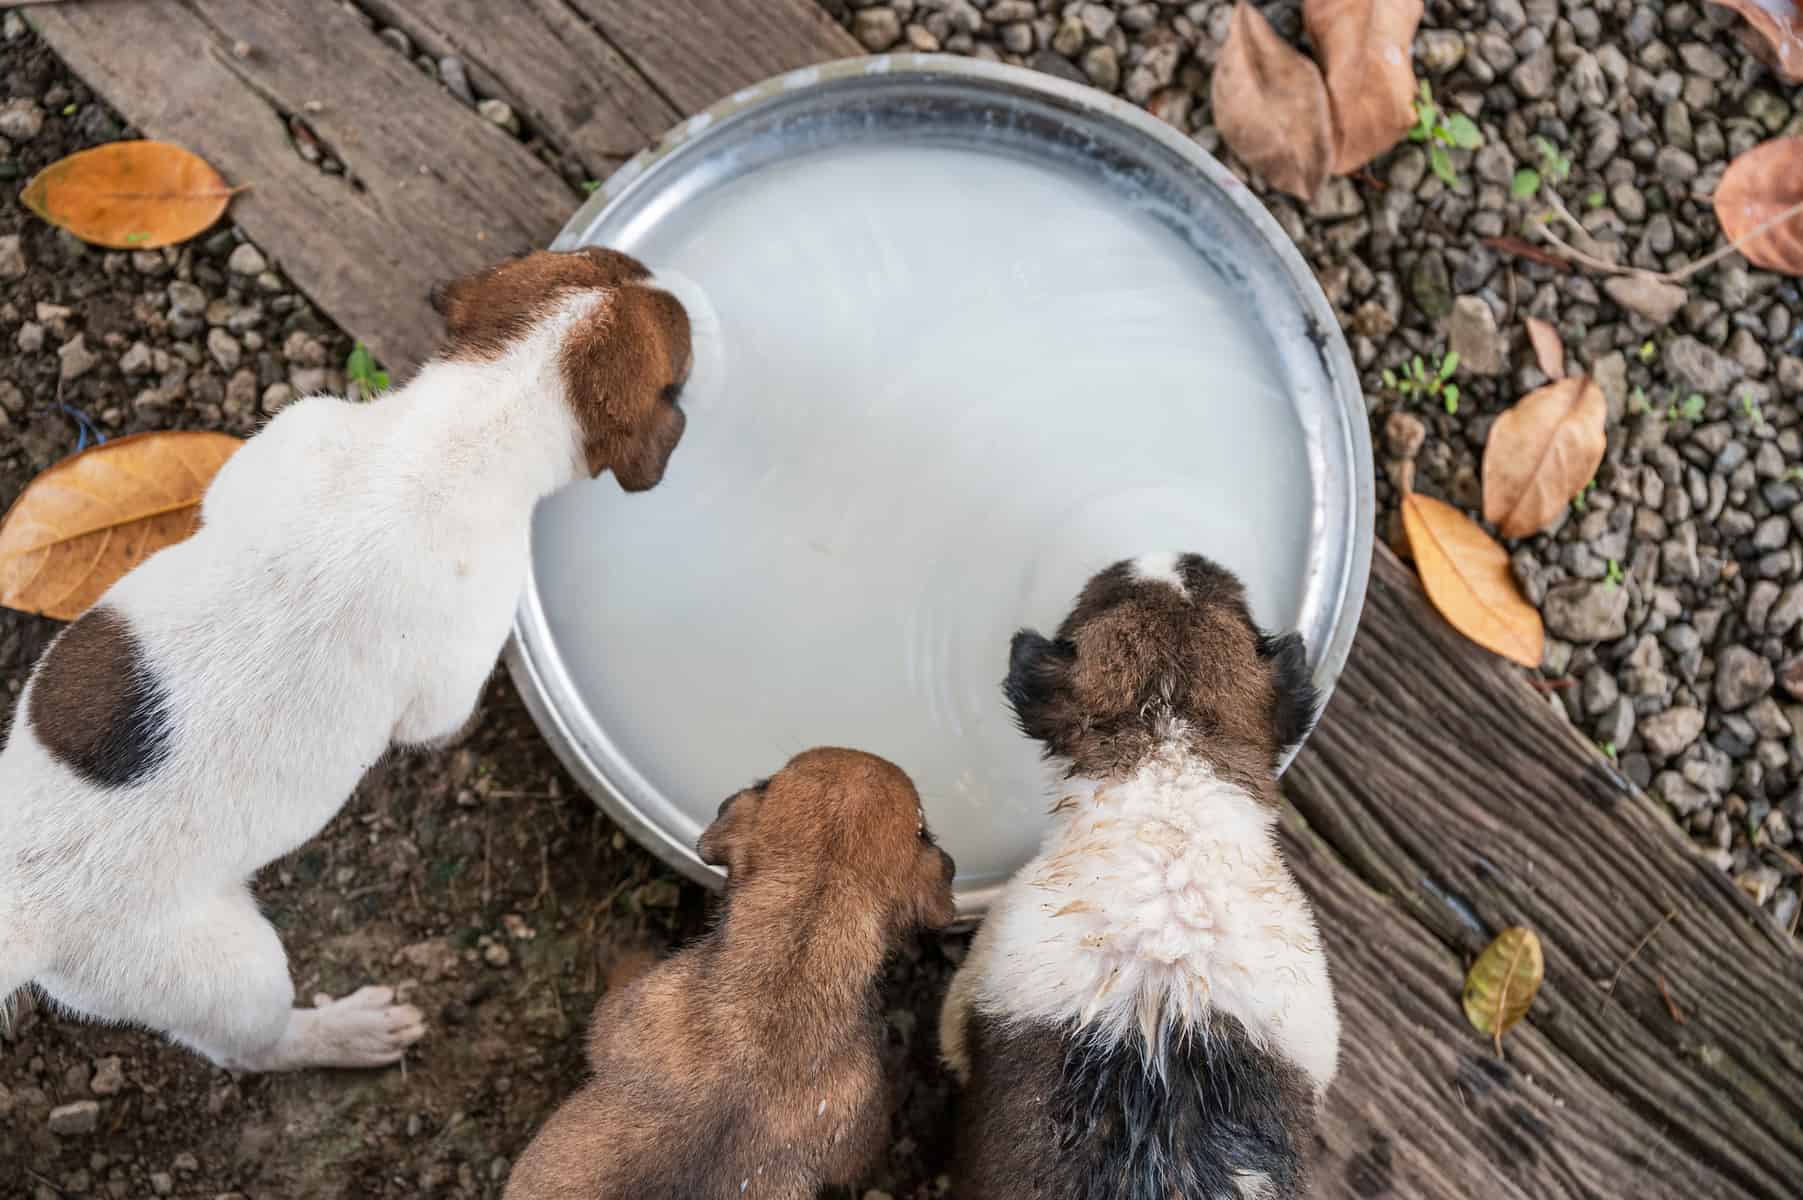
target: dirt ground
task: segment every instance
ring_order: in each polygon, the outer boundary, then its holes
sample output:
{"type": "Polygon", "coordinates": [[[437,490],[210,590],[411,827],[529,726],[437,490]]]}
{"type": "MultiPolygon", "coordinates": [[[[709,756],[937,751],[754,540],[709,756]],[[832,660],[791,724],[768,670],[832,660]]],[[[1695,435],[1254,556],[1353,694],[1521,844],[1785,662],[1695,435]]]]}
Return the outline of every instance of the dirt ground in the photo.
{"type": "MultiPolygon", "coordinates": [[[[432,1028],[402,1069],[273,1077],[231,1075],[137,1030],[93,1026],[28,1006],[16,1031],[0,1044],[0,1200],[147,1196],[280,1198],[500,1196],[511,1161],[584,1072],[579,1041],[617,948],[676,945],[705,927],[710,901],[616,831],[554,760],[504,676],[490,684],[475,731],[453,751],[395,756],[376,769],[320,838],[261,874],[256,891],[286,943],[298,992],[342,994],[368,982],[400,983],[432,1028]],[[99,1102],[98,1128],[87,1134],[52,1134],[51,1109],[86,1099],[99,1102]]],[[[31,97],[46,116],[43,131],[17,145],[0,139],[0,237],[19,234],[29,271],[0,285],[0,505],[9,505],[36,471],[75,448],[79,431],[59,402],[88,415],[109,436],[157,428],[221,428],[248,434],[261,418],[233,396],[278,382],[297,360],[270,356],[298,331],[325,347],[330,382],[350,342],[275,281],[236,279],[223,266],[237,239],[218,231],[179,253],[149,257],[84,250],[37,221],[15,199],[24,178],[65,153],[130,133],[28,34],[0,44],[0,77],[10,98],[31,97]],[[246,355],[242,368],[183,351],[209,334],[170,309],[173,282],[192,282],[226,312],[260,311],[231,326],[246,355]],[[79,335],[97,363],[67,380],[58,348],[79,335]],[[139,341],[163,356],[149,375],[119,365],[139,341]]],[[[936,1006],[965,941],[927,936],[892,963],[883,992],[890,1069],[899,1086],[893,1142],[886,1159],[850,1196],[877,1190],[902,1199],[942,1195],[950,1088],[936,1060],[936,1006]]],[[[27,674],[58,626],[0,609],[0,729],[6,728],[27,674]]],[[[747,781],[781,764],[745,763],[747,781]]]]}

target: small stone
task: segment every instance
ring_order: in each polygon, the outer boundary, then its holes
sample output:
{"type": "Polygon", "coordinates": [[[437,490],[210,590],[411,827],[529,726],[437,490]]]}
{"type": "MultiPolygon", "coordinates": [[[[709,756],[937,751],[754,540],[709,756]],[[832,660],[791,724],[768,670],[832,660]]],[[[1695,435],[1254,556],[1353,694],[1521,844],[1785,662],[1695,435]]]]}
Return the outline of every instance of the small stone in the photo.
{"type": "Polygon", "coordinates": [[[257,247],[249,243],[242,243],[233,250],[227,261],[227,269],[234,274],[254,278],[268,268],[267,260],[257,247]]]}
{"type": "MultiPolygon", "coordinates": [[[[1653,782],[1652,791],[1671,808],[1677,816],[1686,817],[1709,806],[1710,796],[1690,783],[1675,771],[1660,772],[1653,782]]],[[[1645,737],[1645,724],[1641,732],[1645,737]]]]}
{"type": "Polygon", "coordinates": [[[680,901],[680,889],[673,881],[662,879],[657,879],[644,884],[638,891],[638,898],[642,907],[668,909],[677,907],[680,901]]]}
{"type": "Polygon", "coordinates": [[[51,1133],[60,1136],[79,1136],[93,1133],[97,1129],[100,1105],[97,1101],[85,1100],[56,1107],[49,1113],[48,1124],[51,1133]]]}
{"type": "Polygon", "coordinates": [[[853,34],[868,51],[880,53],[891,48],[901,38],[901,24],[899,16],[892,8],[875,7],[858,10],[853,20],[853,34]]]}
{"type": "Polygon", "coordinates": [[[1783,879],[1776,869],[1762,865],[1742,872],[1734,878],[1736,885],[1757,905],[1763,906],[1771,897],[1783,879]]]}
{"type": "Polygon", "coordinates": [[[1584,643],[1615,640],[1625,636],[1629,596],[1626,588],[1603,581],[1579,581],[1559,585],[1548,592],[1543,613],[1546,626],[1555,636],[1571,642],[1584,643]]]}
{"type": "Polygon", "coordinates": [[[464,104],[474,106],[476,101],[468,79],[465,65],[459,57],[447,56],[439,59],[437,65],[440,80],[453,95],[464,104]]]}
{"type": "Polygon", "coordinates": [[[1482,299],[1474,296],[1465,296],[1457,299],[1453,305],[1449,328],[1449,349],[1459,355],[1461,369],[1476,375],[1493,376],[1502,374],[1506,366],[1502,340],[1499,334],[1494,313],[1482,299]]]}
{"type": "Polygon", "coordinates": [[[1453,312],[1454,301],[1445,258],[1439,252],[1429,251],[1418,256],[1409,273],[1408,284],[1410,296],[1424,315],[1435,322],[1453,312]]]}
{"type": "Polygon", "coordinates": [[[1683,287],[1646,276],[1634,275],[1618,275],[1610,278],[1603,285],[1604,291],[1617,305],[1655,325],[1662,326],[1670,322],[1687,301],[1688,293],[1683,287]]]}
{"type": "Polygon", "coordinates": [[[1684,385],[1708,397],[1725,392],[1743,373],[1739,365],[1711,349],[1693,337],[1686,335],[1675,339],[1667,346],[1664,357],[1666,371],[1677,376],[1684,385]]]}
{"type": "Polygon", "coordinates": [[[491,941],[482,949],[482,959],[491,967],[499,969],[508,966],[512,960],[511,954],[506,946],[498,942],[491,941]]]}
{"type": "Polygon", "coordinates": [[[1772,607],[1765,623],[1764,632],[1774,637],[1786,636],[1803,621],[1803,583],[1793,583],[1783,590],[1772,607]]]}
{"type": "Polygon", "coordinates": [[[1551,93],[1554,84],[1557,66],[1552,44],[1547,43],[1519,63],[1510,74],[1510,83],[1519,96],[1531,100],[1542,99],[1551,93]]]}
{"type": "Polygon", "coordinates": [[[1692,42],[1680,47],[1679,56],[1691,73],[1718,82],[1728,79],[1730,67],[1724,58],[1707,44],[1692,42]]]}
{"type": "Polygon", "coordinates": [[[1786,660],[1779,671],[1779,682],[1782,689],[1792,700],[1803,702],[1803,654],[1786,660]]]}
{"type": "Polygon", "coordinates": [[[1099,41],[1105,38],[1114,27],[1116,22],[1116,14],[1109,6],[1098,3],[1084,3],[1077,14],[1090,38],[1099,41]]]}
{"type": "MultiPolygon", "coordinates": [[[[1034,33],[1031,25],[1023,21],[1003,25],[1000,32],[1000,39],[1004,49],[1013,54],[1024,55],[1031,53],[1034,48],[1034,33]]],[[[1152,88],[1147,87],[1146,96],[1150,95],[1152,88]]]]}
{"type": "Polygon", "coordinates": [[[261,399],[261,407],[266,414],[274,416],[294,400],[295,390],[289,383],[277,382],[264,389],[261,399]]]}
{"type": "Polygon", "coordinates": [[[1732,712],[1745,708],[1755,700],[1771,691],[1775,680],[1773,668],[1767,660],[1742,646],[1732,646],[1717,656],[1714,695],[1715,703],[1725,711],[1732,712]]]}
{"type": "Polygon", "coordinates": [[[254,412],[258,402],[258,381],[256,373],[252,368],[244,367],[234,372],[226,387],[224,402],[225,411],[233,415],[244,416],[254,412]]]}
{"type": "Polygon", "coordinates": [[[240,364],[242,357],[242,347],[236,338],[222,328],[215,327],[209,330],[206,343],[209,353],[222,370],[229,372],[234,371],[240,364]]]}
{"type": "Polygon", "coordinates": [[[16,234],[0,237],[0,280],[10,280],[23,277],[27,273],[28,267],[23,249],[21,236],[16,234]]]}
{"type": "Polygon", "coordinates": [[[1420,418],[1402,409],[1396,409],[1386,418],[1384,429],[1385,446],[1393,457],[1406,460],[1413,459],[1420,449],[1426,437],[1426,426],[1420,418]]]}
{"type": "Polygon", "coordinates": [[[1616,703],[1619,697],[1619,688],[1613,675],[1601,665],[1593,667],[1584,675],[1581,690],[1581,698],[1585,713],[1592,716],[1602,714],[1616,703]]]}
{"type": "Polygon", "coordinates": [[[1653,754],[1666,759],[1674,758],[1695,743],[1704,728],[1704,715],[1701,710],[1688,706],[1678,706],[1642,720],[1639,727],[1642,741],[1653,754]]]}
{"type": "Polygon", "coordinates": [[[521,128],[519,120],[513,109],[506,102],[496,98],[490,98],[478,102],[477,112],[490,123],[505,130],[511,134],[519,135],[521,128]]]}
{"type": "Polygon", "coordinates": [[[282,347],[283,358],[290,364],[301,366],[324,366],[327,360],[327,353],[324,345],[318,338],[303,330],[294,330],[284,341],[282,347]]]}
{"type": "Polygon", "coordinates": [[[100,1096],[111,1096],[121,1091],[125,1085],[121,1059],[115,1055],[95,1061],[94,1072],[89,1086],[93,1093],[100,1096]]]}
{"type": "Polygon", "coordinates": [[[288,381],[292,386],[295,394],[303,396],[318,394],[327,391],[327,373],[324,367],[304,367],[291,370],[288,381]]]}
{"type": "Polygon", "coordinates": [[[132,376],[148,373],[153,369],[153,355],[148,345],[141,340],[135,342],[119,359],[119,368],[125,375],[132,376]]]}
{"type": "Polygon", "coordinates": [[[1417,56],[1423,66],[1432,73],[1443,74],[1457,66],[1465,58],[1466,48],[1463,35],[1454,30],[1430,30],[1422,33],[1418,39],[1417,56]]]}
{"type": "Polygon", "coordinates": [[[64,382],[70,382],[83,376],[97,364],[99,358],[85,346],[85,335],[79,334],[62,345],[58,352],[60,361],[59,376],[64,382]]]}
{"type": "Polygon", "coordinates": [[[168,1196],[174,1193],[174,1177],[168,1172],[151,1172],[148,1177],[153,1194],[160,1196],[168,1196]]]}
{"type": "Polygon", "coordinates": [[[29,321],[22,323],[15,336],[15,343],[20,351],[26,353],[35,353],[42,349],[46,335],[45,326],[36,322],[29,321]]]}
{"type": "Polygon", "coordinates": [[[1084,55],[1081,65],[1092,85],[1103,91],[1112,92],[1118,88],[1120,81],[1120,70],[1119,57],[1112,47],[1105,45],[1092,46],[1084,55]]]}
{"type": "Polygon", "coordinates": [[[15,98],[7,101],[0,109],[0,135],[15,142],[28,141],[36,137],[43,127],[44,113],[37,103],[28,98],[15,98]]]}
{"type": "Polygon", "coordinates": [[[208,299],[204,291],[192,282],[177,280],[169,284],[168,293],[172,315],[178,317],[191,317],[203,315],[208,306],[208,299]]]}
{"type": "Polygon", "coordinates": [[[1081,20],[1074,14],[1067,14],[1060,24],[1051,41],[1051,49],[1066,58],[1073,58],[1086,44],[1087,36],[1081,20]]]}

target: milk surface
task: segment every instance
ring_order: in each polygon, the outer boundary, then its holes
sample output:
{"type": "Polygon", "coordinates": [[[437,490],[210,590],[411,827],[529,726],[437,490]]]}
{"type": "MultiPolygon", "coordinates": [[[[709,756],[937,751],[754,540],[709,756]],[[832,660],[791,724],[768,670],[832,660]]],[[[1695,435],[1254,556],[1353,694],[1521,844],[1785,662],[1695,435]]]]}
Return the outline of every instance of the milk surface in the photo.
{"type": "Polygon", "coordinates": [[[596,721],[647,782],[682,810],[677,836],[692,843],[724,797],[810,745],[837,744],[884,754],[910,772],[965,887],[1003,879],[1031,854],[1045,821],[1047,773],[1001,698],[1010,637],[1023,624],[1051,634],[1089,574],[1115,560],[1165,548],[1206,552],[1242,575],[1261,624],[1293,627],[1302,603],[1313,494],[1301,430],[1252,313],[1182,238],[1088,181],[1033,164],[959,150],[877,145],[826,151],[733,181],[623,248],[695,281],[709,297],[720,336],[689,392],[689,429],[659,489],[627,497],[609,477],[569,488],[541,506],[533,532],[536,579],[557,644],[596,721]]]}

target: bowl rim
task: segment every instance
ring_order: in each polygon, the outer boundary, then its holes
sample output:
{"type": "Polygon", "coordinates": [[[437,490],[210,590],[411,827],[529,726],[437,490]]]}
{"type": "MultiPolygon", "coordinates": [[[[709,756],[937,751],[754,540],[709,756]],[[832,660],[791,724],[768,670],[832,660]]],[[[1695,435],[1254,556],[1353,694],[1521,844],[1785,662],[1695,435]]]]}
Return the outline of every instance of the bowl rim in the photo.
{"type": "MultiPolygon", "coordinates": [[[[641,190],[655,185],[661,165],[693,140],[733,118],[796,94],[867,76],[898,76],[920,80],[945,79],[1050,101],[1126,127],[1149,138],[1199,172],[1258,235],[1279,264],[1316,337],[1329,391],[1339,403],[1355,512],[1337,597],[1329,597],[1333,634],[1321,651],[1312,677],[1326,707],[1344,667],[1362,615],[1374,546],[1375,484],[1368,420],[1362,386],[1339,322],[1311,268],[1274,217],[1250,189],[1193,140],[1134,104],[1102,91],[1030,69],[947,54],[892,53],[843,59],[790,71],[738,91],[674,126],[657,142],[626,161],[580,205],[552,243],[551,249],[573,249],[612,208],[628,204],[641,190]]],[[[553,698],[579,695],[552,640],[534,572],[529,567],[503,659],[532,718],[566,769],[621,830],[687,877],[718,891],[725,873],[701,862],[694,849],[639,809],[599,759],[628,763],[596,721],[579,731],[553,698]]],[[[1010,882],[1004,879],[958,892],[960,926],[980,918],[1010,882]]],[[[1301,746],[1291,748],[1278,767],[1281,775],[1301,746]]]]}

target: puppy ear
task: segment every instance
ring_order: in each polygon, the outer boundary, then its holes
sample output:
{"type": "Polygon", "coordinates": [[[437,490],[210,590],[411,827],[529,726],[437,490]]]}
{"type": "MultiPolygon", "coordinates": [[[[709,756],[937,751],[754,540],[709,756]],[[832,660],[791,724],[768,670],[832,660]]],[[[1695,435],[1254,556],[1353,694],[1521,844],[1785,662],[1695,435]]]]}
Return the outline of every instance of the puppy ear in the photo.
{"type": "Polygon", "coordinates": [[[1320,696],[1312,681],[1307,660],[1306,646],[1300,634],[1293,632],[1276,637],[1264,636],[1259,639],[1259,654],[1271,664],[1275,698],[1274,728],[1278,746],[1286,748],[1298,745],[1313,727],[1319,715],[1320,696]]]}
{"type": "Polygon", "coordinates": [[[1067,640],[1053,641],[1031,630],[1023,629],[1012,638],[1009,671],[1004,683],[1004,692],[1021,730],[1055,750],[1063,743],[1068,724],[1066,699],[1077,654],[1075,644],[1067,640]]]}
{"type": "Polygon", "coordinates": [[[742,874],[747,826],[760,800],[753,790],[735,794],[722,802],[715,820],[703,832],[697,844],[697,854],[705,864],[727,870],[729,877],[742,874]]]}

